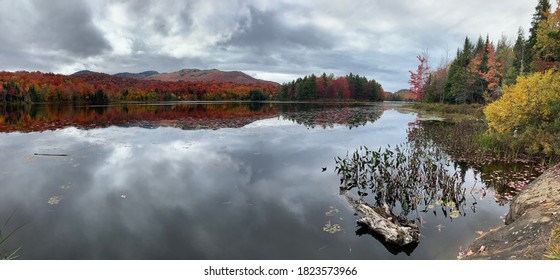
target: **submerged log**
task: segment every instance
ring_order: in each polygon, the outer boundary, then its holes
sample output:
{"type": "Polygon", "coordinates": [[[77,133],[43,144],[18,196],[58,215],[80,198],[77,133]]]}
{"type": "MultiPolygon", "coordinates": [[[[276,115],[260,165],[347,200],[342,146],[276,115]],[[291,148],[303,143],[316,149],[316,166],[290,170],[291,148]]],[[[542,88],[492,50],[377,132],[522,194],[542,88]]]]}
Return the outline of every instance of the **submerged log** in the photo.
{"type": "Polygon", "coordinates": [[[419,230],[417,225],[413,221],[400,218],[390,213],[389,208],[374,207],[362,200],[358,200],[354,199],[347,194],[345,196],[350,205],[354,210],[359,218],[357,221],[358,225],[365,227],[383,238],[385,242],[400,246],[407,246],[418,243],[419,230]]]}

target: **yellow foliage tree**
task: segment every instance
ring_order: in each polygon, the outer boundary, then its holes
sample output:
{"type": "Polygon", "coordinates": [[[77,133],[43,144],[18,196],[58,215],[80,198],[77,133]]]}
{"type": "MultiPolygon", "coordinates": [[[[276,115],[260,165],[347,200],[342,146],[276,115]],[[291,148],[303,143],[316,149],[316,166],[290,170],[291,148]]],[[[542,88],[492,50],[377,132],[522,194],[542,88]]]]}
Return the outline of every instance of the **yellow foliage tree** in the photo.
{"type": "MultiPolygon", "coordinates": [[[[546,18],[540,22],[536,31],[536,43],[533,47],[533,51],[535,52],[535,57],[531,67],[538,71],[543,71],[560,67],[560,7],[559,5],[554,13],[549,12],[545,14],[546,18]]],[[[560,5],[560,1],[557,2],[560,5]]]]}
{"type": "Polygon", "coordinates": [[[526,76],[519,76],[515,85],[505,87],[501,98],[487,106],[484,110],[490,133],[503,135],[514,141],[516,146],[520,146],[531,155],[540,153],[548,155],[552,153],[560,154],[560,74],[551,70],[546,72],[539,72],[526,76]]]}
{"type": "Polygon", "coordinates": [[[549,122],[559,117],[556,106],[560,100],[560,75],[550,71],[542,73],[535,73],[526,77],[519,76],[515,85],[505,87],[501,98],[487,106],[484,111],[490,130],[501,133],[525,130],[529,126],[537,126],[544,122],[549,122]]]}

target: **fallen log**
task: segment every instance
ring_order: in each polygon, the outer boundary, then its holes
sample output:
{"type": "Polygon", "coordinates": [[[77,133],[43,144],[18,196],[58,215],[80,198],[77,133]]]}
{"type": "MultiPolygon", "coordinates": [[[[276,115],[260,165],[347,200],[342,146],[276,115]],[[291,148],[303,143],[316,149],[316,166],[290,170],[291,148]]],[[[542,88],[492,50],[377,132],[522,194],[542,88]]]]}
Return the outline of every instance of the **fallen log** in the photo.
{"type": "Polygon", "coordinates": [[[417,225],[412,221],[398,217],[390,213],[388,207],[374,207],[362,200],[356,200],[345,193],[345,196],[350,205],[354,210],[359,218],[357,221],[358,225],[362,226],[381,236],[385,242],[399,246],[407,246],[418,243],[419,230],[417,225]]]}

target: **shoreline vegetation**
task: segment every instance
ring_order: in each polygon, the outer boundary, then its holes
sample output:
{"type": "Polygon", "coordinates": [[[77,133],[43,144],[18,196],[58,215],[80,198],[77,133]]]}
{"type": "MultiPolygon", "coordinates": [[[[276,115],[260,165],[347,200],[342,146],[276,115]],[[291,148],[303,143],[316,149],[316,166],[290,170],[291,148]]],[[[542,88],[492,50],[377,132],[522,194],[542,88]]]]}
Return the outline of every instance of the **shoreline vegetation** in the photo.
{"type": "Polygon", "coordinates": [[[451,154],[460,150],[458,158],[470,160],[475,164],[484,165],[492,161],[525,161],[539,164],[542,175],[515,187],[521,191],[512,202],[505,225],[484,234],[458,255],[458,259],[559,259],[560,237],[560,223],[557,206],[560,199],[559,165],[554,166],[560,161],[560,71],[560,25],[560,1],[557,0],[556,10],[552,11],[549,0],[538,0],[532,19],[528,39],[521,27],[513,46],[504,35],[495,46],[487,36],[485,41],[480,36],[475,46],[467,36],[462,48],[458,48],[456,58],[449,63],[440,66],[434,71],[430,71],[425,54],[418,56],[419,63],[417,71],[410,71],[411,92],[423,103],[410,106],[424,112],[446,115],[449,122],[454,123],[434,138],[449,147],[445,151],[451,154]],[[449,135],[456,133],[455,141],[450,141],[449,135]],[[468,116],[458,118],[462,113],[468,116]]]}
{"type": "Polygon", "coordinates": [[[539,161],[543,165],[551,166],[560,161],[560,43],[558,39],[560,35],[560,4],[553,11],[549,0],[538,0],[532,19],[528,37],[521,27],[513,45],[504,35],[496,45],[487,35],[485,41],[481,35],[475,43],[469,38],[465,38],[463,46],[457,49],[456,57],[449,62],[440,64],[435,70],[430,69],[426,52],[417,56],[419,62],[416,71],[410,71],[410,94],[422,103],[411,107],[424,111],[442,113],[448,115],[453,123],[464,129],[465,135],[457,138],[464,148],[479,157],[489,157],[508,161],[515,160],[539,161]],[[461,115],[471,116],[466,118],[456,119],[461,115]]]}
{"type": "Polygon", "coordinates": [[[343,101],[347,100],[366,101],[383,101],[385,94],[381,85],[375,81],[351,73],[345,76],[336,77],[332,74],[318,77],[313,74],[281,85],[272,82],[260,81],[249,83],[239,83],[228,81],[215,80],[201,81],[143,79],[117,76],[100,73],[83,73],[68,75],[26,71],[8,72],[2,71],[0,75],[0,104],[61,103],[100,105],[121,102],[186,101],[292,101],[330,100],[343,101]]]}

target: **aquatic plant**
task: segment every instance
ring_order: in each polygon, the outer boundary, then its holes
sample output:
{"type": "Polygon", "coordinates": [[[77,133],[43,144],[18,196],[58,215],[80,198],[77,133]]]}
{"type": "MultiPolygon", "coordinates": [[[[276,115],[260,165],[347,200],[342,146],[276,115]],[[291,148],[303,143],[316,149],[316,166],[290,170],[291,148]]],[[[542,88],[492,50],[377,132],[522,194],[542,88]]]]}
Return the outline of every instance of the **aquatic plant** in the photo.
{"type": "MultiPolygon", "coordinates": [[[[434,209],[436,205],[441,208],[444,215],[455,219],[465,212],[460,208],[465,204],[465,189],[461,188],[464,180],[458,171],[452,169],[449,157],[437,146],[425,138],[411,136],[408,142],[393,147],[389,146],[383,149],[372,150],[364,146],[359,147],[356,151],[343,157],[335,157],[336,166],[335,171],[340,177],[341,192],[346,192],[356,188],[358,197],[363,199],[371,193],[373,197],[373,205],[377,207],[388,207],[393,214],[400,210],[398,215],[403,218],[413,211],[426,211],[434,209]],[[418,208],[423,205],[423,209],[418,208]]],[[[418,129],[418,126],[411,129],[418,129]]]]}
{"type": "Polygon", "coordinates": [[[426,121],[413,122],[415,128],[409,131],[409,140],[414,141],[425,137],[425,141],[432,142],[443,150],[462,171],[471,167],[476,174],[480,174],[480,179],[484,182],[485,188],[495,190],[501,204],[507,203],[522,189],[530,182],[540,175],[545,168],[545,166],[506,147],[497,142],[495,143],[486,134],[486,124],[478,120],[464,120],[459,122],[445,121],[426,121]]]}
{"type": "Polygon", "coordinates": [[[10,252],[5,248],[5,244],[10,237],[16,232],[23,227],[27,223],[24,223],[12,230],[5,234],[5,229],[9,224],[15,213],[15,211],[13,211],[9,216],[2,226],[0,228],[0,260],[11,260],[16,258],[19,257],[18,252],[21,250],[22,246],[20,246],[14,250],[10,252]]]}

